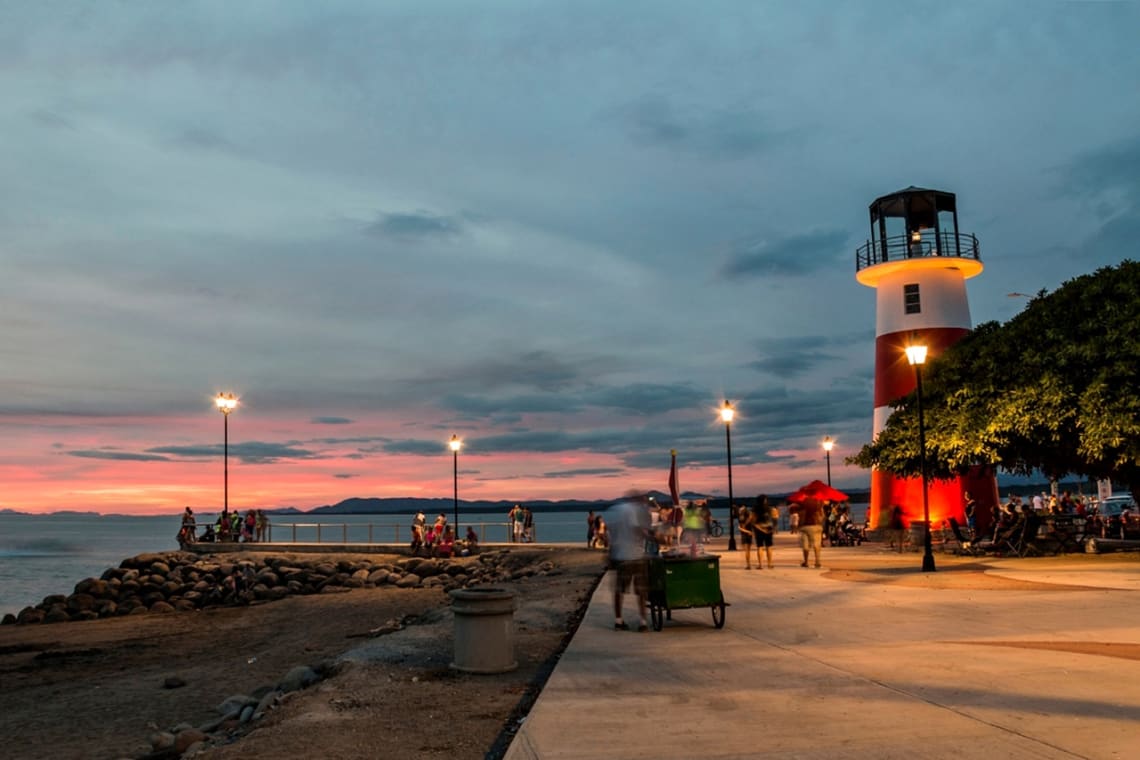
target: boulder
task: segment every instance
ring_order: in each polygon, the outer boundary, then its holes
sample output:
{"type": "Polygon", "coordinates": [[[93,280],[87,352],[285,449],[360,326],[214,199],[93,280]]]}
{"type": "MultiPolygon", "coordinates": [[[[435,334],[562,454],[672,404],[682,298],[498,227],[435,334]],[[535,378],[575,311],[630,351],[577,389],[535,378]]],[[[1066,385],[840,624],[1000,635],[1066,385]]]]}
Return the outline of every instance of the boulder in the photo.
{"type": "Polygon", "coordinates": [[[240,714],[241,710],[248,705],[256,705],[257,701],[246,695],[236,694],[229,697],[215,707],[215,711],[219,714],[226,717],[235,717],[240,714]]]}
{"type": "Polygon", "coordinates": [[[21,624],[30,624],[43,622],[45,617],[45,612],[41,609],[33,607],[26,607],[17,614],[17,622],[21,624]]]}
{"type": "Polygon", "coordinates": [[[208,735],[196,728],[188,728],[176,733],[173,749],[178,755],[186,754],[189,749],[196,744],[206,741],[208,735]]]}
{"type": "Polygon", "coordinates": [[[65,608],[57,605],[50,608],[44,615],[41,622],[50,623],[70,622],[71,617],[65,608]]]}
{"type": "Polygon", "coordinates": [[[416,587],[421,584],[421,578],[417,575],[413,573],[409,573],[397,581],[395,585],[399,588],[407,588],[416,587]]]}
{"type": "Polygon", "coordinates": [[[277,690],[286,693],[298,691],[318,682],[320,679],[319,675],[310,667],[302,665],[292,668],[277,685],[277,690]]]}
{"type": "Polygon", "coordinates": [[[390,573],[387,569],[379,568],[369,573],[366,578],[366,581],[373,584],[379,584],[384,583],[390,573]]]}
{"type": "Polygon", "coordinates": [[[94,597],[85,593],[76,593],[67,598],[66,607],[69,612],[76,612],[94,610],[96,601],[94,597]]]}

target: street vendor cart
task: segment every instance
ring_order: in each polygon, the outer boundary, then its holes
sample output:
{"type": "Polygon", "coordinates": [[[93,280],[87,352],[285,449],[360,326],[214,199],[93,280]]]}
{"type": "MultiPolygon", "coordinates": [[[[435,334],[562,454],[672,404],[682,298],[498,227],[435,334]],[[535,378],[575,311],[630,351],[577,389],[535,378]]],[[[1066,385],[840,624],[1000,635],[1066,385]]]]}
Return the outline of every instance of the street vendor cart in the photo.
{"type": "Polygon", "coordinates": [[[705,554],[696,556],[686,555],[650,557],[649,562],[649,585],[648,600],[653,629],[660,632],[666,618],[672,619],[671,612],[676,609],[710,607],[714,626],[718,629],[724,627],[726,604],[720,585],[719,570],[719,555],[705,554]]]}

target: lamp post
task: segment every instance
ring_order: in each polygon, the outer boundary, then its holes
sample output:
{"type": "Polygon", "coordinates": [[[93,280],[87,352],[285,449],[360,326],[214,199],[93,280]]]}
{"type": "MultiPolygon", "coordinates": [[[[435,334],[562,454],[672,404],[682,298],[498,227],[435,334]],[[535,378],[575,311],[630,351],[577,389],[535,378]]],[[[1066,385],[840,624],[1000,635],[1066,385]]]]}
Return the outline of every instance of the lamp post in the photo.
{"type": "Polygon", "coordinates": [[[454,537],[457,542],[459,538],[458,505],[458,454],[462,446],[462,442],[454,433],[449,442],[449,446],[453,454],[453,510],[455,527],[454,528],[454,537]]]}
{"type": "Polygon", "coordinates": [[[827,483],[829,487],[832,485],[831,480],[830,453],[834,446],[835,442],[830,436],[826,436],[822,443],[822,446],[825,452],[826,461],[827,483]]]}
{"type": "Polygon", "coordinates": [[[932,572],[936,570],[932,547],[931,530],[928,499],[925,435],[925,429],[923,409],[922,367],[926,361],[927,347],[923,345],[908,345],[905,350],[908,362],[915,368],[916,376],[917,404],[919,431],[921,482],[924,522],[924,551],[922,568],[923,572],[932,572]]]}
{"type": "Polygon", "coordinates": [[[720,411],[721,420],[725,423],[728,485],[729,519],[729,534],[727,550],[734,552],[737,548],[735,539],[734,526],[735,510],[733,501],[731,441],[730,432],[731,424],[734,418],[735,410],[729,401],[725,400],[720,411]]]}
{"type": "Polygon", "coordinates": [[[216,406],[224,417],[224,500],[223,513],[228,515],[228,418],[230,414],[236,407],[238,402],[232,393],[223,394],[219,393],[215,399],[216,406]]]}

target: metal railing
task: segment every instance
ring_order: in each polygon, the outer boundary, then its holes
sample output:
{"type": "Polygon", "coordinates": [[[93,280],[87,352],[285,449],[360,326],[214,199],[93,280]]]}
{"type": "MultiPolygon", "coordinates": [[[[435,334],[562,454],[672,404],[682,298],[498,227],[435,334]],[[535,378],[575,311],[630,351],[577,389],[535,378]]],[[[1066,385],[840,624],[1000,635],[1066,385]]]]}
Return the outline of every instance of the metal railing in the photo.
{"type": "Polygon", "coordinates": [[[922,240],[915,242],[905,235],[894,236],[866,242],[856,250],[856,271],[878,264],[916,258],[939,257],[954,257],[980,260],[979,243],[973,234],[942,232],[936,235],[932,233],[924,233],[922,240]]]}
{"type": "MultiPolygon", "coordinates": [[[[270,524],[268,542],[285,543],[392,544],[406,544],[411,542],[411,531],[408,525],[401,523],[347,523],[302,522],[270,524]]],[[[470,522],[462,524],[465,534],[467,525],[473,527],[480,543],[507,543],[513,539],[512,524],[508,522],[470,522]]]]}

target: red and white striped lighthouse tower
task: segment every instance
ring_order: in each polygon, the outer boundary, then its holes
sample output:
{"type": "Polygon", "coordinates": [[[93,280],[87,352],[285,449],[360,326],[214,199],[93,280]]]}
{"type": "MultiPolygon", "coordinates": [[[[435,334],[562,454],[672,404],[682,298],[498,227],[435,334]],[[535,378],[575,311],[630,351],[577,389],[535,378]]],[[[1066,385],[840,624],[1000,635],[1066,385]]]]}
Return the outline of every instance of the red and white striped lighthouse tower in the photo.
{"type": "MultiPolygon", "coordinates": [[[[920,343],[927,345],[927,362],[971,331],[971,323],[965,281],[983,272],[976,237],[959,233],[954,193],[912,187],[878,198],[870,206],[871,239],[856,253],[856,280],[876,290],[876,338],[873,434],[877,437],[891,413],[890,403],[916,389],[915,369],[906,361],[905,346],[920,343]]],[[[989,471],[947,481],[929,479],[928,494],[932,529],[953,515],[964,524],[964,491],[970,491],[981,508],[997,499],[996,482],[989,471]]],[[[868,517],[873,528],[885,523],[893,505],[900,505],[909,521],[923,520],[921,477],[904,478],[873,469],[868,517]]]]}

